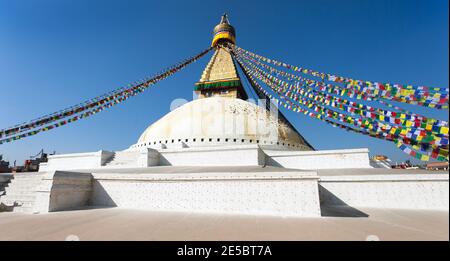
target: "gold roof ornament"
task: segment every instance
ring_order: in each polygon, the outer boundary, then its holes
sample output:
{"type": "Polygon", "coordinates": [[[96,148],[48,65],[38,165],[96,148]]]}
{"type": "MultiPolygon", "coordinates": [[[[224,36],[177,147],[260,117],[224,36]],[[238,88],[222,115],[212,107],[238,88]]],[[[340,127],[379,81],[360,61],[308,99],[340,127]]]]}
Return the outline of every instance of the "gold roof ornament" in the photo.
{"type": "Polygon", "coordinates": [[[226,42],[230,42],[234,44],[236,40],[236,36],[234,27],[230,25],[227,14],[225,13],[221,18],[221,22],[216,26],[215,27],[213,31],[213,35],[212,46],[215,46],[220,43],[226,42]]]}

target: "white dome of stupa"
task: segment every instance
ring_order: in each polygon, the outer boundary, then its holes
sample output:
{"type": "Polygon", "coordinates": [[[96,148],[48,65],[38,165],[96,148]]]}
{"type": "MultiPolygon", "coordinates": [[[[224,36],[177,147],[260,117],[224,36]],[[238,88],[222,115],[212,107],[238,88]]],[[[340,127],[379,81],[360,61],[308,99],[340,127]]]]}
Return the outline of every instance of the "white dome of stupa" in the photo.
{"type": "Polygon", "coordinates": [[[137,143],[131,146],[130,149],[143,147],[156,148],[215,146],[220,145],[258,144],[262,146],[274,146],[287,149],[304,150],[311,150],[311,148],[298,133],[282,120],[278,119],[277,113],[269,113],[266,109],[249,102],[240,99],[221,97],[212,97],[210,98],[198,99],[185,104],[172,111],[148,127],[142,134],[137,143]]]}

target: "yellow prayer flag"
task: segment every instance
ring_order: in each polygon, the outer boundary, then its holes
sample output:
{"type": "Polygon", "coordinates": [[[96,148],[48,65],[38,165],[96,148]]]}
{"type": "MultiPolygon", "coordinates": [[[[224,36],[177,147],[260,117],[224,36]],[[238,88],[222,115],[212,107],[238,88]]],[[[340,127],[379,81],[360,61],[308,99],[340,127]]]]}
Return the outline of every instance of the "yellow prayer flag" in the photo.
{"type": "Polygon", "coordinates": [[[422,155],[421,158],[422,161],[429,161],[430,159],[428,155],[422,155]]]}

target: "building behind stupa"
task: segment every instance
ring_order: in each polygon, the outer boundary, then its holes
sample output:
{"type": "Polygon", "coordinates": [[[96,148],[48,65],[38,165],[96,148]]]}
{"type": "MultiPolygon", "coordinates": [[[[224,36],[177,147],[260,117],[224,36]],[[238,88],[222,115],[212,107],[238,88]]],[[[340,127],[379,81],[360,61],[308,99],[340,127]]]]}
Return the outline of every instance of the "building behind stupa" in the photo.
{"type": "Polygon", "coordinates": [[[236,41],[236,32],[225,14],[214,30],[212,45],[215,50],[194,89],[198,98],[177,108],[146,128],[136,142],[123,151],[102,151],[49,156],[48,162],[41,164],[39,174],[16,174],[6,189],[6,194],[0,198],[3,208],[14,212],[42,213],[90,207],[114,207],[132,209],[259,215],[302,217],[322,217],[322,209],[332,206],[348,206],[352,208],[366,208],[432,210],[448,210],[448,174],[429,174],[422,170],[413,170],[406,172],[372,167],[367,148],[336,150],[315,150],[286,118],[271,104],[257,104],[247,101],[250,95],[245,89],[245,78],[241,76],[233,58],[225,46],[236,41]]]}

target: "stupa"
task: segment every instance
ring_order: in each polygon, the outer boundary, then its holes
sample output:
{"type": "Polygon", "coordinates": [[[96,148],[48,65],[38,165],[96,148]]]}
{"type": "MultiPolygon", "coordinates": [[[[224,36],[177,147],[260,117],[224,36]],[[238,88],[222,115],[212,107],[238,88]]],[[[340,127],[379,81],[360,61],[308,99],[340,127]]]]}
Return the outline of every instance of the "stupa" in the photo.
{"type": "Polygon", "coordinates": [[[100,151],[49,156],[48,162],[41,164],[39,173],[32,176],[16,175],[0,200],[4,206],[14,211],[33,213],[42,213],[86,207],[105,206],[137,209],[227,213],[305,217],[320,217],[323,206],[332,205],[348,205],[352,207],[427,209],[443,209],[448,211],[448,175],[436,175],[417,172],[413,175],[372,166],[367,148],[338,150],[315,150],[286,118],[280,113],[273,103],[248,101],[249,94],[245,89],[245,83],[231,54],[223,46],[236,41],[236,32],[225,14],[218,25],[214,28],[212,44],[215,51],[194,88],[198,98],[177,108],[149,126],[134,144],[122,151],[100,151]]]}
{"type": "Polygon", "coordinates": [[[214,37],[211,44],[217,48],[203,72],[200,81],[195,84],[195,88],[198,98],[171,112],[158,121],[148,127],[131,149],[144,147],[158,149],[183,147],[187,148],[206,147],[214,147],[231,145],[236,146],[257,144],[264,148],[285,149],[292,149],[302,151],[309,151],[313,149],[290,123],[283,117],[278,117],[278,110],[267,111],[265,107],[246,101],[248,96],[244,89],[235,64],[231,55],[227,50],[220,46],[225,43],[235,43],[235,29],[229,24],[228,17],[224,15],[219,25],[214,28],[214,37]]]}

